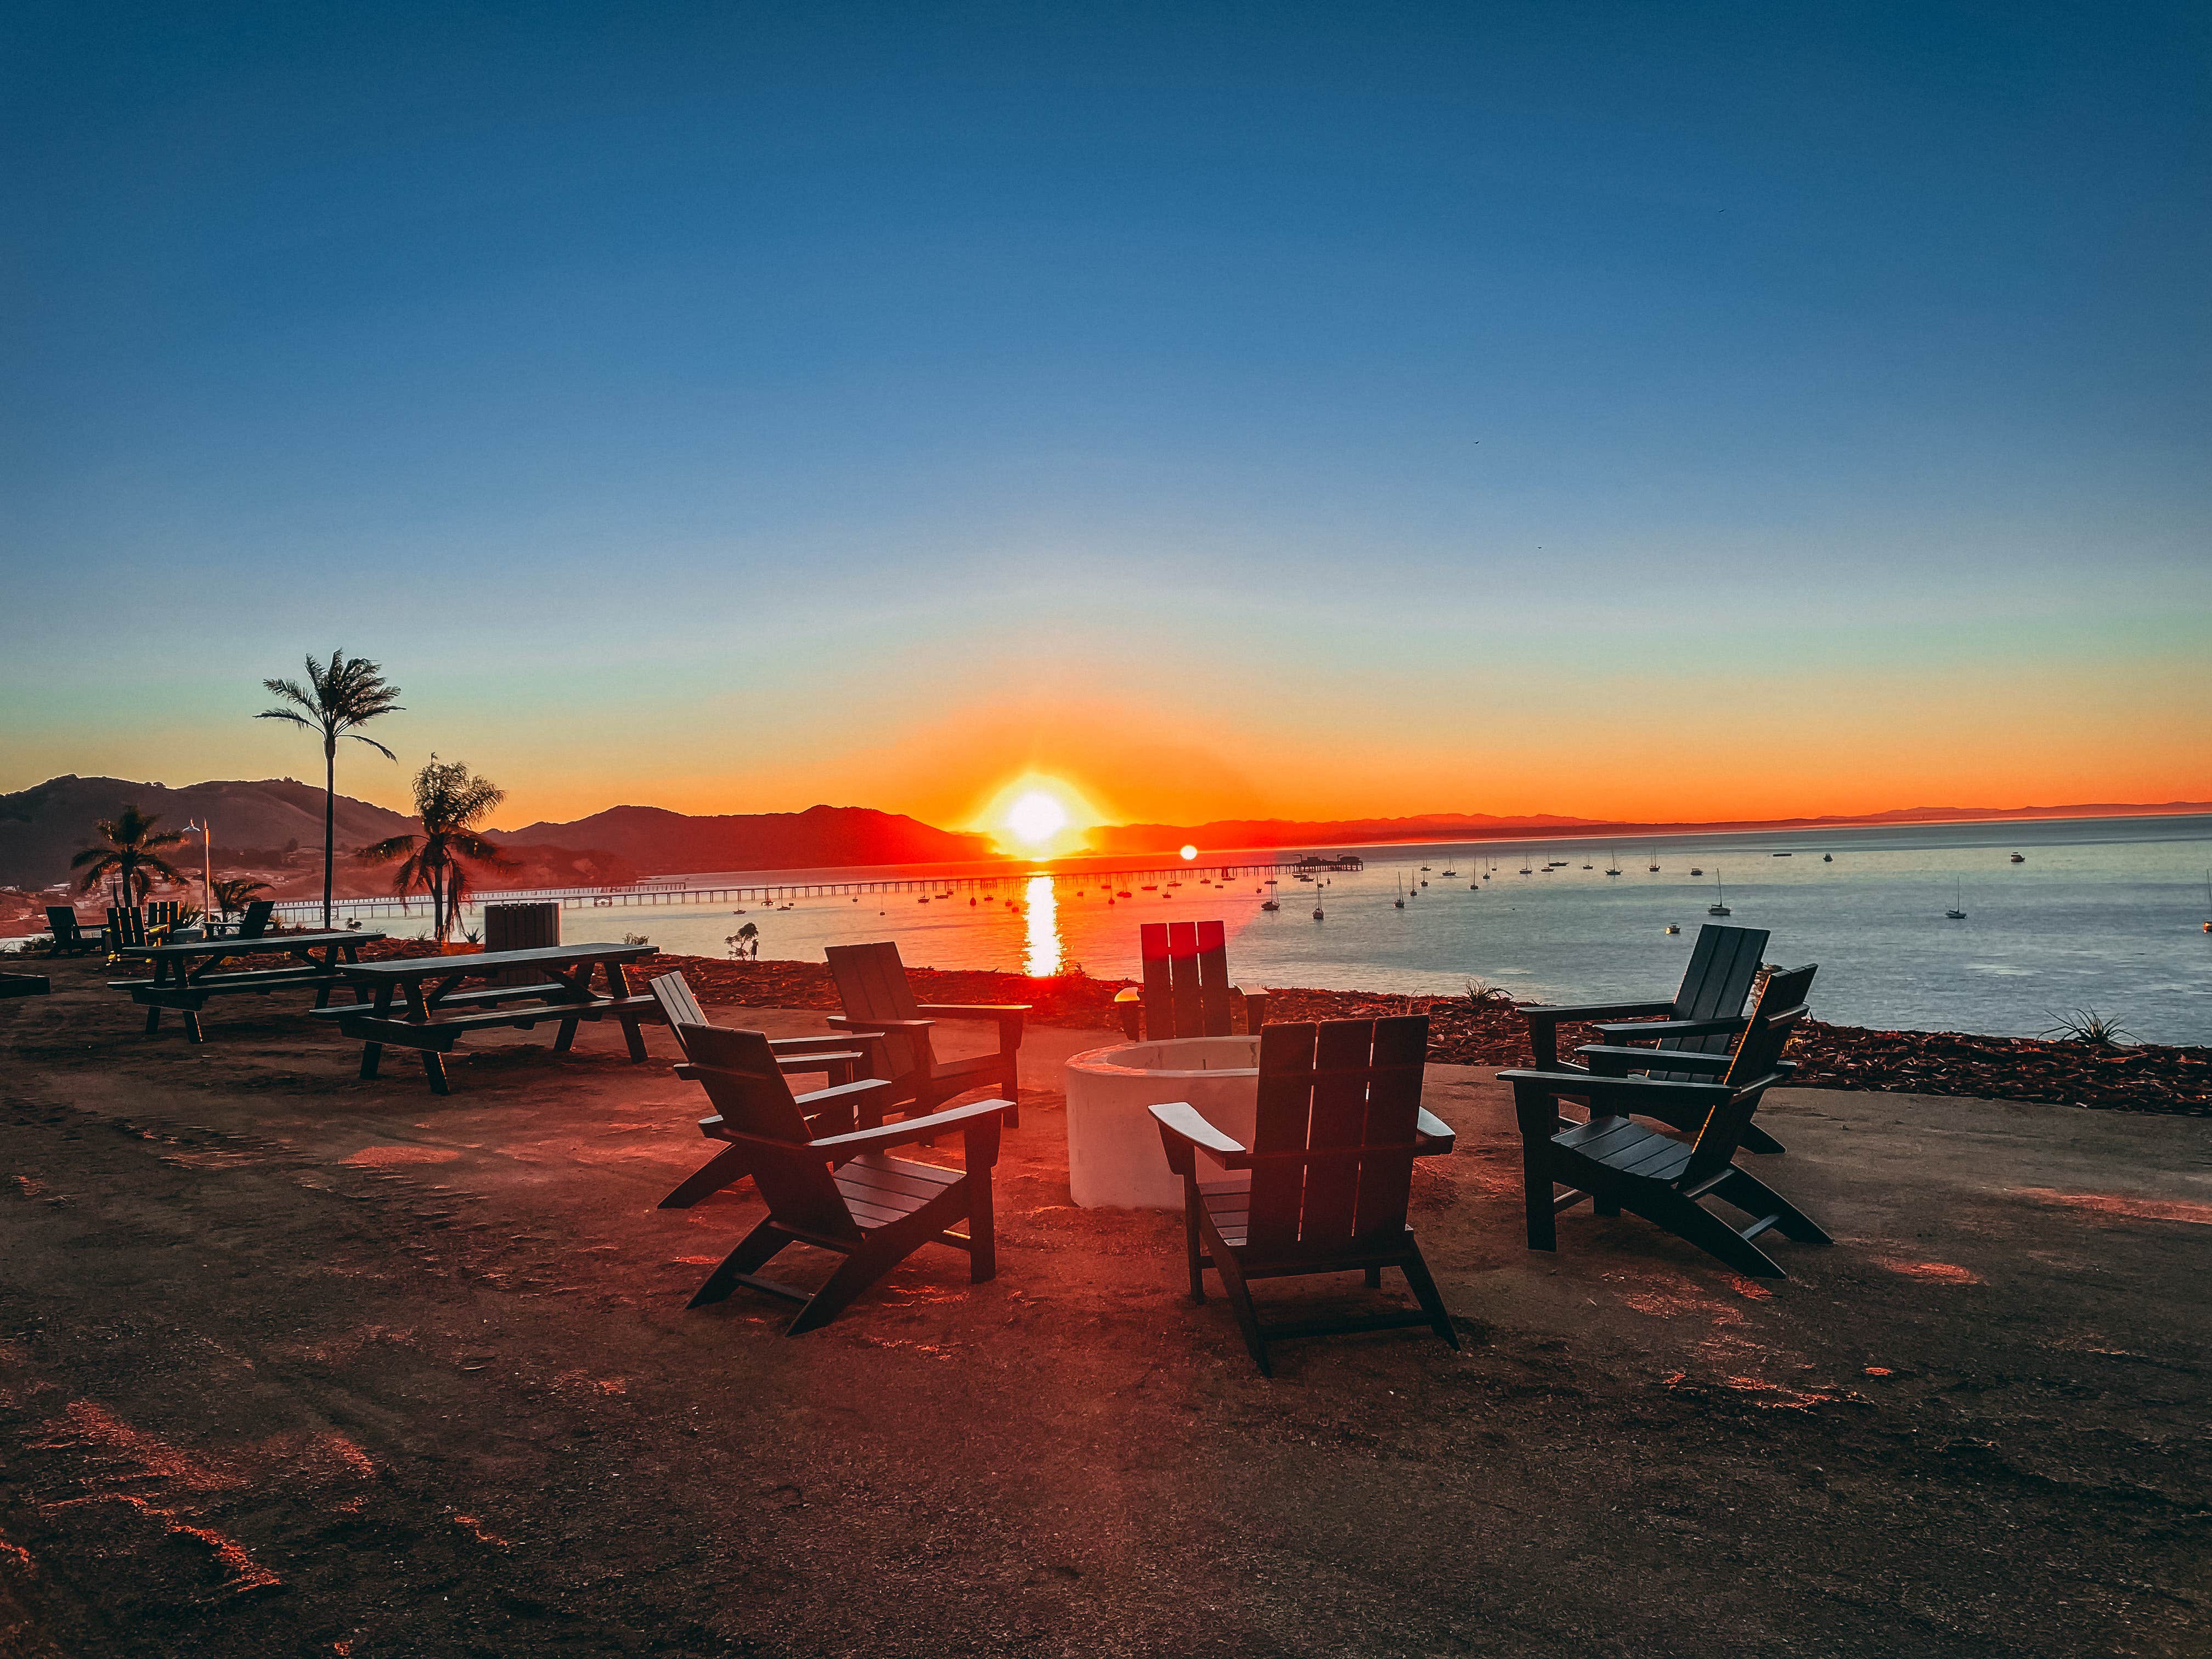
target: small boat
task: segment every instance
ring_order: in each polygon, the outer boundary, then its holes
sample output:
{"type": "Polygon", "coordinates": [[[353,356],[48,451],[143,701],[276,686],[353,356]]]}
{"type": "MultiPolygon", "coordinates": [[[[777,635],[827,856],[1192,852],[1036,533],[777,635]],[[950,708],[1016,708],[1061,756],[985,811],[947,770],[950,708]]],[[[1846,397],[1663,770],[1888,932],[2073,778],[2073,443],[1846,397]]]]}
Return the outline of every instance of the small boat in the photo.
{"type": "Polygon", "coordinates": [[[1607,877],[1618,877],[1623,873],[1618,866],[1617,853],[1609,849],[1608,866],[1604,872],[1607,877]]]}
{"type": "Polygon", "coordinates": [[[1701,877],[1703,873],[1701,867],[1692,866],[1690,872],[1691,875],[1694,878],[1701,877]]]}
{"type": "Polygon", "coordinates": [[[2010,854],[2008,861],[2014,864],[2021,864],[2025,862],[2024,856],[2015,852],[2010,854]]]}
{"type": "Polygon", "coordinates": [[[1669,924],[1664,930],[1668,935],[1678,935],[1680,930],[1678,925],[1669,924]]]}
{"type": "Polygon", "coordinates": [[[1397,881],[1396,896],[1394,901],[1394,908],[1402,911],[1405,907],[1406,901],[1403,889],[1402,876],[1397,881]]]}
{"type": "MultiPolygon", "coordinates": [[[[2206,876],[2206,885],[2208,909],[2212,909],[2212,870],[2208,870],[2206,876]]],[[[2212,934],[2212,920],[2208,920],[2203,923],[2203,931],[2208,934],[2212,934]]]]}
{"type": "Polygon", "coordinates": [[[1780,858],[1786,858],[1794,856],[1794,853],[1787,852],[1776,852],[1771,854],[1771,857],[1780,858]]]}
{"type": "Polygon", "coordinates": [[[1143,886],[1141,890],[1147,891],[1156,891],[1159,890],[1157,884],[1146,884],[1143,886]]]}
{"type": "Polygon", "coordinates": [[[1954,905],[1945,912],[1946,920],[1966,920],[1966,914],[1962,908],[1962,881],[1954,882],[1954,905]]]}
{"type": "Polygon", "coordinates": [[[1265,899],[1260,908],[1265,912],[1275,912],[1279,910],[1280,907],[1279,902],[1272,898],[1265,899]]]}
{"type": "Polygon", "coordinates": [[[1581,867],[1586,871],[1594,869],[1595,866],[1589,863],[1584,863],[1581,867]]]}
{"type": "Polygon", "coordinates": [[[1419,883],[1420,888],[1427,888],[1430,884],[1425,880],[1419,883]]]}
{"type": "Polygon", "coordinates": [[[1419,867],[1421,872],[1427,872],[1431,870],[1431,866],[1423,866],[1419,867]]]}
{"type": "Polygon", "coordinates": [[[1112,896],[1116,898],[1128,898],[1133,896],[1127,890],[1119,890],[1112,896]]]}
{"type": "Polygon", "coordinates": [[[1716,902],[1708,908],[1708,915],[1728,917],[1732,913],[1725,902],[1720,873],[1716,868],[1716,902]]]}
{"type": "Polygon", "coordinates": [[[1649,860],[1647,867],[1650,872],[1658,872],[1661,867],[1656,858],[1656,854],[1646,854],[1649,860]]]}
{"type": "Polygon", "coordinates": [[[1456,878],[1458,872],[1448,869],[1441,872],[1444,878],[1456,878]]]}
{"type": "Polygon", "coordinates": [[[1322,908],[1317,904],[1312,913],[1312,916],[1315,921],[1319,921],[1324,920],[1324,913],[1322,908]]]}
{"type": "Polygon", "coordinates": [[[1823,862],[1833,863],[1832,854],[1823,854],[1823,862]]]}

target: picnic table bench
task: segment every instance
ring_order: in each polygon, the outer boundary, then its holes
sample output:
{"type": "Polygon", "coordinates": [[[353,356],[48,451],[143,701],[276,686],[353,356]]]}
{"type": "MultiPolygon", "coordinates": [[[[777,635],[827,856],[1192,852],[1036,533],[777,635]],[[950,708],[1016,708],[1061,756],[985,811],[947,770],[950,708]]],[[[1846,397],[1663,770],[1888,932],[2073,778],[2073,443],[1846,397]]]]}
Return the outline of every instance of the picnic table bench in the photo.
{"type": "Polygon", "coordinates": [[[385,1045],[417,1049],[434,1092],[450,1092],[444,1057],[470,1031],[503,1028],[528,1030],[543,1022],[559,1021],[555,1051],[568,1051],[579,1022],[613,1018],[623,1025],[630,1060],[640,1063],[648,1058],[639,1023],[663,1018],[653,996],[632,991],[625,965],[658,954],[657,946],[590,943],[343,964],[339,970],[365,1002],[319,1011],[319,1017],[337,1020],[343,1036],[364,1042],[360,1077],[375,1079],[385,1045]],[[465,988],[471,981],[502,977],[514,969],[543,973],[544,981],[465,988]],[[605,992],[595,991],[593,980],[604,971],[605,992]],[[404,1012],[393,1007],[404,999],[404,1012]]]}
{"type": "Polygon", "coordinates": [[[330,932],[179,941],[156,945],[126,946],[117,951],[120,957],[151,963],[154,978],[110,981],[110,988],[125,990],[148,1010],[145,1031],[156,1033],[165,1008],[181,1012],[188,1040],[195,1044],[204,1041],[199,1012],[212,995],[246,993],[263,994],[293,988],[313,988],[318,1009],[326,1008],[331,991],[346,984],[339,969],[353,963],[362,945],[383,939],[381,933],[333,930],[330,932]],[[288,957],[291,961],[273,967],[218,971],[226,958],[288,957]]]}

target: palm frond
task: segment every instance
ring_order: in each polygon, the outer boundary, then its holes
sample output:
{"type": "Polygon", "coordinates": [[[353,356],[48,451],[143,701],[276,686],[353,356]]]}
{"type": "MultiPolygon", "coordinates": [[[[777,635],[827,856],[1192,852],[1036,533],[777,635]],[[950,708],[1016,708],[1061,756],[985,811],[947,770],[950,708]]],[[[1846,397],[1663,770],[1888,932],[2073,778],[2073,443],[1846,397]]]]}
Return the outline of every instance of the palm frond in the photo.
{"type": "Polygon", "coordinates": [[[365,864],[379,864],[411,854],[422,838],[410,833],[392,837],[356,850],[354,855],[357,861],[365,864]]]}
{"type": "Polygon", "coordinates": [[[385,757],[396,763],[397,755],[384,744],[357,732],[353,732],[347,734],[382,753],[385,757]]]}

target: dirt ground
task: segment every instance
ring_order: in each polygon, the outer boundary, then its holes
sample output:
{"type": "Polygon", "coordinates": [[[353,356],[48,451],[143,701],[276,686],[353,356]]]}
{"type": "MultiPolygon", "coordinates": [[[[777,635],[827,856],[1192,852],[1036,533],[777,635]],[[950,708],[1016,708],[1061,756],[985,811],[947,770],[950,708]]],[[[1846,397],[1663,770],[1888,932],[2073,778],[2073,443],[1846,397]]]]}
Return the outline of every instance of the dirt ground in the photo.
{"type": "MultiPolygon", "coordinates": [[[[1417,1331],[1283,1344],[1273,1381],[1255,1373],[1220,1300],[1186,1302],[1174,1216],[1073,1209],[1066,1183],[1060,1065],[1105,1034],[1035,1030],[1025,1052],[1030,1096],[1000,1170],[1000,1277],[973,1288],[955,1252],[925,1251],[821,1333],[786,1340],[783,1310],[749,1297],[686,1313],[688,1293],[761,1209],[748,1190],[672,1212],[655,1200],[703,1158],[701,1097],[660,1064],[626,1064],[617,1032],[586,1027],[572,1057],[549,1053],[550,1029],[478,1039],[441,1100],[400,1055],[364,1085],[349,1047],[283,1003],[216,1006],[206,1045],[146,1035],[97,964],[54,963],[55,996],[0,1006],[0,1656],[671,1654],[810,1656],[2170,1656],[2212,1654],[2211,1121],[1888,1095],[1790,1091],[1761,1114],[1791,1151],[1759,1168],[1838,1236],[1829,1249],[1776,1243],[1790,1279],[1744,1282],[1634,1219],[1569,1214],[1556,1256],[1522,1248],[1508,1103],[1484,1070],[1432,1066],[1426,1103],[1460,1130],[1461,1152],[1422,1168],[1413,1218],[1465,1346],[1417,1331]]],[[[747,1012],[775,1033],[817,1029],[812,1013],[747,1012]]]]}

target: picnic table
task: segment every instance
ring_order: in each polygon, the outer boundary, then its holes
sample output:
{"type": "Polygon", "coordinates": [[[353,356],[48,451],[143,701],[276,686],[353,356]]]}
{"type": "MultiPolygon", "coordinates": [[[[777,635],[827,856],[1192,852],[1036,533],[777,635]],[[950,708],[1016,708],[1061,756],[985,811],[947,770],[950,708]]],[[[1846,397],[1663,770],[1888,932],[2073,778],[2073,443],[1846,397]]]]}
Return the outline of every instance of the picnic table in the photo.
{"type": "Polygon", "coordinates": [[[163,1009],[180,1011],[189,1042],[204,1042],[199,1011],[214,995],[247,993],[264,994],[283,989],[311,988],[316,991],[316,1008],[326,1008],[331,991],[345,983],[339,973],[341,956],[351,964],[362,945],[385,938],[380,932],[333,931],[243,939],[204,939],[120,948],[118,957],[153,963],[154,978],[110,981],[110,988],[125,990],[148,1011],[145,1031],[158,1032],[163,1009]],[[225,958],[279,957],[293,957],[292,962],[271,968],[218,971],[225,958]]]}
{"type": "Polygon", "coordinates": [[[632,1061],[648,1058],[639,1022],[663,1018],[653,995],[633,992],[625,965],[659,954],[654,946],[589,943],[342,964],[339,970],[367,1004],[319,1010],[319,1017],[336,1019],[343,1036],[364,1042],[360,1077],[375,1079],[385,1045],[417,1049],[434,1092],[450,1092],[443,1058],[468,1031],[498,1028],[529,1029],[544,1021],[559,1021],[555,1051],[568,1051],[579,1022],[613,1018],[622,1024],[632,1061]],[[465,988],[469,981],[506,978],[516,970],[544,975],[542,979],[465,988]],[[595,991],[592,981],[604,972],[605,991],[595,991]],[[393,1006],[404,999],[404,1013],[393,1006]]]}

